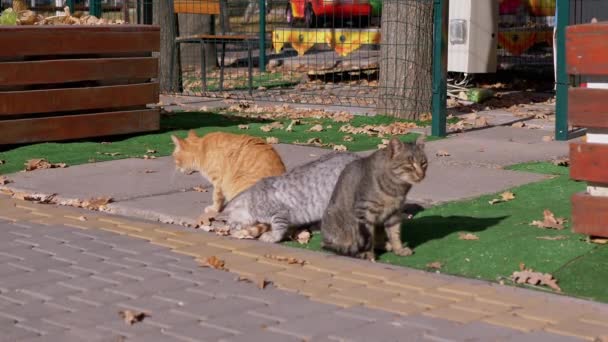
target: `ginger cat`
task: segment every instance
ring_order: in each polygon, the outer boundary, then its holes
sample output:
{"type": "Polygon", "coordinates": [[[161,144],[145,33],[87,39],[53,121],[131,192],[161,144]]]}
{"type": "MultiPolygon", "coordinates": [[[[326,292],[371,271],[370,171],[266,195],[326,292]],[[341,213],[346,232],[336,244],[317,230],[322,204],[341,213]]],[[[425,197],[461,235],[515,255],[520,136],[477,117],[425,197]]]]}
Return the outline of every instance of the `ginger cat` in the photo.
{"type": "Polygon", "coordinates": [[[205,208],[205,212],[213,211],[220,212],[223,208],[224,204],[240,193],[253,185],[262,178],[281,175],[286,171],[284,164],[278,154],[271,145],[259,138],[253,136],[218,132],[209,133],[202,137],[198,137],[194,131],[190,130],[186,139],[181,139],[173,135],[171,137],[175,147],[173,155],[176,166],[181,172],[198,171],[213,185],[213,204],[205,208]]]}

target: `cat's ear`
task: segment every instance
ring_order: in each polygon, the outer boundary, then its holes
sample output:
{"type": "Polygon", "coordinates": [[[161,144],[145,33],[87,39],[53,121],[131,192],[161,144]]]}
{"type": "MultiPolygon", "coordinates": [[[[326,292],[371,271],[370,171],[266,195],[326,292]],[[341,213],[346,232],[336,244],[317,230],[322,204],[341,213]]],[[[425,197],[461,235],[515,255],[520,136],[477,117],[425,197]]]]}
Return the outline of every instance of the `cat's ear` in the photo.
{"type": "Polygon", "coordinates": [[[176,136],[175,135],[171,135],[171,138],[174,144],[178,149],[182,147],[182,140],[181,140],[176,136]]]}
{"type": "Polygon", "coordinates": [[[391,158],[392,158],[400,152],[404,147],[403,143],[397,138],[396,137],[392,137],[388,145],[388,150],[389,148],[391,158]]]}
{"type": "Polygon", "coordinates": [[[415,143],[415,144],[421,148],[424,148],[426,140],[426,136],[425,134],[421,134],[417,139],[415,143]]]}
{"type": "Polygon", "coordinates": [[[190,131],[189,129],[188,136],[186,137],[191,138],[196,138],[197,136],[196,132],[192,129],[190,131]]]}

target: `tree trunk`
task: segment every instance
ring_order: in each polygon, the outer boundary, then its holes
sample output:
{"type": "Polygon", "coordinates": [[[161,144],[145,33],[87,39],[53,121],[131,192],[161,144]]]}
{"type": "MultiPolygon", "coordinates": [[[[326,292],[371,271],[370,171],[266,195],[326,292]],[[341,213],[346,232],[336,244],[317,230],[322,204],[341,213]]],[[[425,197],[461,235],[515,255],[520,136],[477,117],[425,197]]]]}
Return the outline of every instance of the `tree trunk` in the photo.
{"type": "MultiPolygon", "coordinates": [[[[211,16],[207,15],[193,14],[179,14],[179,32],[180,36],[185,36],[199,34],[207,34],[214,33],[211,24],[212,23],[211,16]]],[[[182,72],[196,72],[199,78],[201,60],[200,44],[182,44],[180,50],[182,68],[182,72]]],[[[208,71],[214,69],[218,65],[217,58],[216,48],[215,44],[205,44],[206,62],[206,70],[208,71]]]]}
{"type": "Polygon", "coordinates": [[[381,23],[381,50],[379,64],[380,70],[377,112],[392,116],[407,119],[416,120],[424,113],[430,113],[432,105],[432,82],[433,0],[385,0],[383,4],[381,23]]]}
{"type": "MultiPolygon", "coordinates": [[[[171,51],[172,45],[177,35],[184,36],[198,34],[212,33],[211,17],[207,15],[191,14],[178,14],[178,20],[179,32],[175,31],[174,18],[172,5],[174,1],[168,0],[158,0],[158,8],[154,8],[154,22],[159,24],[161,29],[161,45],[159,75],[160,79],[160,87],[163,92],[181,92],[181,78],[185,72],[197,72],[196,77],[199,77],[201,60],[200,55],[200,44],[182,44],[178,50],[177,58],[174,63],[174,71],[173,82],[170,81],[171,55],[171,51]],[[168,13],[165,15],[160,15],[163,13],[168,13]],[[181,74],[178,72],[181,68],[181,74]]],[[[211,70],[217,66],[217,59],[216,48],[214,44],[205,44],[207,70],[211,70]]]]}
{"type": "Polygon", "coordinates": [[[170,0],[159,0],[158,2],[154,0],[153,4],[158,3],[157,7],[153,9],[154,16],[152,22],[160,24],[160,58],[159,72],[160,88],[162,92],[175,92],[180,91],[178,85],[180,84],[178,75],[179,65],[179,58],[175,60],[173,67],[174,75],[172,83],[170,79],[172,47],[177,33],[174,25],[172,4],[174,2],[170,0]]]}

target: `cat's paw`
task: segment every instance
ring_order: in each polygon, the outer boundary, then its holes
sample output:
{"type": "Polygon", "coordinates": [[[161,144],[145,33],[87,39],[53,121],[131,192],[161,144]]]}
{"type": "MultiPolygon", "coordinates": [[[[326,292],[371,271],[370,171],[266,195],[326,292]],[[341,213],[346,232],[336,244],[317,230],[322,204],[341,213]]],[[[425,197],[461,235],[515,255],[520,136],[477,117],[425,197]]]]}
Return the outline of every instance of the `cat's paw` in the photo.
{"type": "Polygon", "coordinates": [[[262,234],[259,238],[260,241],[271,243],[277,243],[281,241],[282,239],[282,237],[278,234],[276,232],[270,231],[271,232],[266,232],[262,234]]]}
{"type": "Polygon", "coordinates": [[[399,256],[409,256],[413,254],[414,253],[413,250],[408,247],[404,247],[398,250],[394,250],[393,253],[399,256]]]}
{"type": "Polygon", "coordinates": [[[204,212],[207,213],[219,213],[219,211],[220,211],[218,207],[214,205],[210,205],[210,206],[205,207],[204,212]]]}
{"type": "Polygon", "coordinates": [[[362,252],[357,255],[358,258],[368,260],[372,262],[375,262],[375,254],[373,251],[369,251],[367,252],[362,252]]]}

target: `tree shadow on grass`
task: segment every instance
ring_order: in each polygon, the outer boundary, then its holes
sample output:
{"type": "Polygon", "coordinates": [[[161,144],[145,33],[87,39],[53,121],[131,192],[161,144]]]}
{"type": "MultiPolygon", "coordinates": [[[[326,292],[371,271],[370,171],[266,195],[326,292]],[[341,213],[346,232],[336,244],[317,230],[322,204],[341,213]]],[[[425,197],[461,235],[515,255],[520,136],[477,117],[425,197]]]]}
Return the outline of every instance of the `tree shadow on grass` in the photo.
{"type": "Polygon", "coordinates": [[[498,224],[508,216],[481,218],[462,216],[425,216],[404,221],[401,228],[401,238],[411,249],[433,240],[440,239],[455,232],[471,232],[471,233],[483,231],[498,224]]]}
{"type": "Polygon", "coordinates": [[[271,120],[233,115],[229,114],[221,114],[210,112],[174,112],[176,113],[165,114],[161,116],[160,133],[176,130],[182,130],[195,129],[205,127],[231,127],[243,124],[258,123],[268,123],[272,122],[271,120]]]}
{"type": "MultiPolygon", "coordinates": [[[[270,120],[238,116],[229,114],[220,114],[213,112],[174,112],[161,115],[160,122],[160,130],[145,132],[98,137],[59,141],[62,143],[87,142],[118,142],[135,137],[156,134],[161,134],[173,131],[195,129],[207,127],[218,127],[222,128],[235,127],[242,124],[261,123],[268,123],[273,122],[270,120]]],[[[38,143],[25,143],[27,144],[7,145],[0,146],[0,152],[4,152],[18,147],[38,143]]]]}

